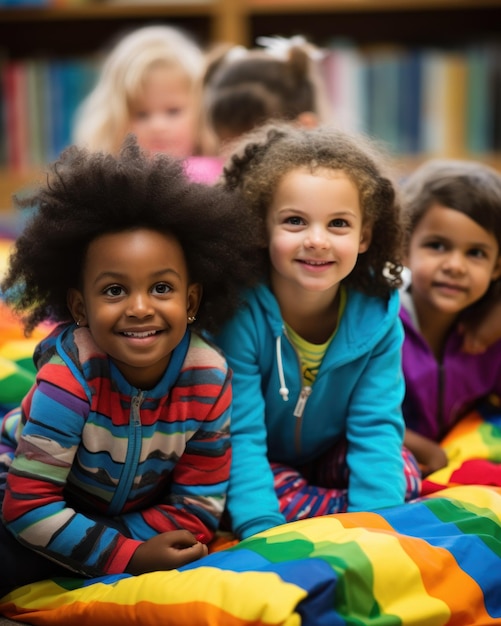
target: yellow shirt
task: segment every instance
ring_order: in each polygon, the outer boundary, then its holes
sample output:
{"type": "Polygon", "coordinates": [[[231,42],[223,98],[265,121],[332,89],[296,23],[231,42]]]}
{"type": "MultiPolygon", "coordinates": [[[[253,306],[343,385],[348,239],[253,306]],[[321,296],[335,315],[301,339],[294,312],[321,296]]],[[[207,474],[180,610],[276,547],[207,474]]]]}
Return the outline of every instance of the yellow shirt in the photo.
{"type": "Polygon", "coordinates": [[[303,385],[308,386],[312,385],[317,375],[324,356],[330,344],[336,333],[346,302],[346,290],[340,287],[340,300],[337,327],[325,343],[319,344],[314,344],[307,341],[298,334],[287,324],[285,324],[288,337],[296,349],[300,359],[303,381],[303,385]]]}

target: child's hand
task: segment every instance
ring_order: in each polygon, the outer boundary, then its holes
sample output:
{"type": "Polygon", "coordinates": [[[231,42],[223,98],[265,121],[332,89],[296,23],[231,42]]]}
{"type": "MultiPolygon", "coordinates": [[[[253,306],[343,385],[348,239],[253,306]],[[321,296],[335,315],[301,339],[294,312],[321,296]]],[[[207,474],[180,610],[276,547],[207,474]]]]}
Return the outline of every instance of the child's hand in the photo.
{"type": "Polygon", "coordinates": [[[208,547],[196,539],[191,532],[184,530],[179,530],[162,533],[151,538],[138,547],[128,564],[125,572],[135,575],[155,571],[174,569],[204,557],[208,554],[208,547]]]}
{"type": "Polygon", "coordinates": [[[419,462],[423,477],[425,477],[434,472],[444,467],[449,463],[445,451],[436,443],[430,442],[429,446],[425,453],[421,457],[418,461],[419,462]]]}
{"type": "Polygon", "coordinates": [[[481,326],[480,328],[474,328],[472,329],[463,327],[459,328],[463,335],[462,351],[472,355],[484,353],[489,346],[501,337],[496,332],[489,336],[489,328],[485,329],[481,326]]]}
{"type": "Polygon", "coordinates": [[[482,354],[491,345],[501,339],[501,302],[497,302],[491,306],[490,310],[486,314],[480,315],[478,319],[470,320],[460,325],[459,330],[464,335],[462,348],[464,352],[471,354],[482,354]]]}
{"type": "Polygon", "coordinates": [[[424,477],[444,467],[449,463],[445,452],[438,443],[411,430],[406,429],[404,441],[405,446],[413,453],[420,467],[423,477],[424,477]]]}

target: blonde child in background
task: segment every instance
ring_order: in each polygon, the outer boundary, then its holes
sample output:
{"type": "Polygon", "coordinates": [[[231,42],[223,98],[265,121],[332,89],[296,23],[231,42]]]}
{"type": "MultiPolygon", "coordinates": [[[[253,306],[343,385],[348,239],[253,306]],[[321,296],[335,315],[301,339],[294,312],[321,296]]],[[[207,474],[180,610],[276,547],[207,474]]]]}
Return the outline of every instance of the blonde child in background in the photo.
{"type": "Polygon", "coordinates": [[[180,158],[187,158],[202,151],[199,135],[200,82],[204,67],[204,54],[192,38],[177,28],[161,25],[141,27],[124,36],[111,50],[105,60],[95,87],[81,105],[77,113],[74,128],[74,143],[87,148],[117,154],[127,134],[134,133],[142,149],[150,153],[164,153],[180,158]]]}
{"type": "Polygon", "coordinates": [[[311,129],[292,124],[275,125],[248,136],[224,169],[225,187],[241,191],[249,206],[261,235],[268,269],[260,285],[246,294],[245,304],[215,338],[233,370],[233,395],[232,429],[233,457],[227,504],[233,531],[241,539],[287,521],[344,511],[371,510],[400,503],[419,494],[420,474],[414,459],[403,448],[404,426],[401,405],[405,393],[401,367],[402,327],[398,319],[401,264],[401,237],[400,212],[393,184],[385,173],[383,157],[364,137],[351,136],[327,125],[311,129]]]}
{"type": "Polygon", "coordinates": [[[193,329],[214,331],[239,303],[240,287],[254,276],[256,244],[252,219],[239,214],[241,196],[187,181],[180,163],[165,155],[143,156],[135,143],[128,143],[118,156],[72,147],[52,166],[46,182],[24,202],[39,207],[16,242],[2,286],[7,301],[23,316],[28,333],[44,318],[60,324],[38,346],[33,357],[38,368],[37,379],[18,410],[6,415],[5,421],[17,420],[16,453],[9,470],[0,464],[0,500],[3,504],[0,526],[0,597],[15,587],[57,575],[92,577],[125,572],[132,574],[175,568],[203,557],[219,523],[225,502],[231,458],[231,373],[222,354],[193,329]]]}
{"type": "Polygon", "coordinates": [[[208,56],[207,68],[203,80],[203,107],[206,124],[214,139],[216,151],[223,155],[230,153],[234,142],[245,133],[271,120],[287,120],[306,127],[313,127],[320,123],[329,121],[329,110],[324,82],[319,69],[319,63],[322,52],[299,35],[290,39],[280,38],[260,38],[256,41],[264,46],[249,49],[239,46],[234,47],[222,46],[216,47],[208,56]]]}
{"type": "Polygon", "coordinates": [[[410,271],[409,283],[402,291],[401,317],[405,330],[403,357],[406,392],[403,408],[407,428],[405,442],[420,463],[425,475],[447,465],[447,457],[439,443],[455,424],[490,394],[501,395],[501,338],[490,340],[487,348],[477,353],[465,353],[463,327],[473,327],[477,318],[483,319],[499,312],[501,263],[501,175],[493,169],[479,163],[459,160],[432,160],[417,169],[403,184],[403,207],[406,224],[406,264],[410,271]]]}

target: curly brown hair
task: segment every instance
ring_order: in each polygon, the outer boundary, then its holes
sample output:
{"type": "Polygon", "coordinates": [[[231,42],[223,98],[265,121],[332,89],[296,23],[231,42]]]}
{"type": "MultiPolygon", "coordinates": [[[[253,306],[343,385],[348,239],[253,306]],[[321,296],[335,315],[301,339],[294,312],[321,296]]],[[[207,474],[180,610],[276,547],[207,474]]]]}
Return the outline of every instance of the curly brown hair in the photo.
{"type": "Polygon", "coordinates": [[[390,290],[401,286],[402,258],[402,226],[400,218],[400,209],[395,186],[386,171],[388,157],[376,142],[362,135],[350,134],[332,126],[323,125],[313,129],[303,128],[287,123],[271,123],[247,135],[224,168],[224,185],[229,190],[241,190],[246,201],[259,221],[262,240],[267,244],[266,221],[267,212],[279,183],[283,176],[293,169],[306,167],[313,172],[319,169],[342,170],[358,188],[364,226],[370,225],[372,233],[371,243],[368,250],[359,256],[355,267],[343,283],[368,295],[387,296],[390,290]]]}
{"type": "Polygon", "coordinates": [[[147,228],[173,235],[183,248],[191,281],[201,283],[203,296],[195,325],[202,329],[214,331],[233,313],[239,302],[240,288],[252,285],[260,274],[258,261],[260,251],[253,216],[239,210],[243,201],[239,193],[188,181],[181,162],[165,155],[150,158],[143,154],[133,138],[128,137],[118,157],[73,146],[64,151],[56,162],[49,167],[46,181],[28,196],[16,200],[18,207],[37,207],[16,242],[1,287],[5,299],[22,317],[28,335],[41,320],[64,322],[72,319],[67,306],[67,289],[81,286],[83,262],[89,245],[97,236],[139,228],[147,228]]]}

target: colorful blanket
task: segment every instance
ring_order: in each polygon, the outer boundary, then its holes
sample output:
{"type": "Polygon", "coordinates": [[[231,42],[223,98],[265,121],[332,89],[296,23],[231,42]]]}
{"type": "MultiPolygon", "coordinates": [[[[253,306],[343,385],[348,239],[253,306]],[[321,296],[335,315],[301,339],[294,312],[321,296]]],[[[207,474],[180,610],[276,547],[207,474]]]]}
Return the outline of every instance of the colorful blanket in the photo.
{"type": "Polygon", "coordinates": [[[20,401],[30,388],[35,380],[35,368],[32,357],[35,346],[40,340],[48,334],[50,327],[44,325],[36,329],[31,337],[27,338],[24,334],[23,328],[19,320],[15,317],[10,309],[4,302],[0,300],[0,417],[13,407],[18,405],[20,401]]]}
{"type": "MultiPolygon", "coordinates": [[[[69,578],[42,581],[19,589],[0,600],[0,614],[36,625],[145,626],[162,624],[176,626],[220,625],[229,626],[326,626],[349,625],[397,626],[401,624],[430,625],[501,624],[501,408],[490,402],[465,418],[443,442],[450,461],[448,467],[427,477],[423,485],[424,497],[415,502],[376,513],[352,513],[311,519],[279,527],[212,554],[195,564],[171,572],[158,572],[135,577],[124,575],[88,580],[69,578]]],[[[18,403],[33,381],[35,373],[31,358],[34,346],[49,330],[40,327],[30,339],[25,338],[20,324],[0,300],[0,415],[18,403]]]]}
{"type": "MultiPolygon", "coordinates": [[[[35,368],[32,358],[34,349],[38,342],[47,335],[50,330],[50,325],[44,324],[37,328],[29,338],[25,336],[23,327],[19,319],[15,316],[10,308],[0,298],[0,418],[9,410],[18,405],[35,380],[35,368]]],[[[2,277],[6,269],[13,241],[11,237],[0,235],[0,278],[2,277]]]]}
{"type": "Polygon", "coordinates": [[[396,626],[402,624],[425,626],[480,624],[501,624],[501,491],[490,487],[468,486],[452,488],[412,503],[374,513],[350,513],[310,519],[278,527],[250,538],[228,549],[212,554],[195,564],[174,571],[145,574],[137,577],[113,576],[87,581],[70,578],[44,581],[18,589],[0,600],[0,611],[7,616],[38,625],[63,626],[74,624],[81,626],[155,626],[162,625],[183,626],[221,625],[230,626],[332,626],[351,625],[396,626]]]}
{"type": "Polygon", "coordinates": [[[492,397],[486,402],[460,421],[450,432],[441,445],[445,449],[449,462],[446,467],[430,475],[423,481],[422,490],[423,495],[435,492],[447,487],[458,485],[479,484],[496,486],[501,487],[501,408],[499,398],[492,397]]]}

